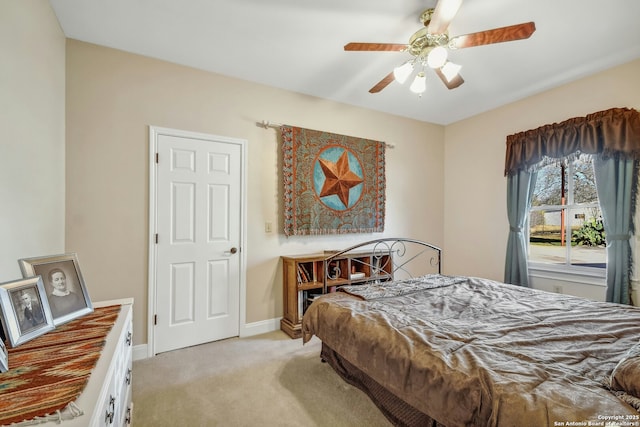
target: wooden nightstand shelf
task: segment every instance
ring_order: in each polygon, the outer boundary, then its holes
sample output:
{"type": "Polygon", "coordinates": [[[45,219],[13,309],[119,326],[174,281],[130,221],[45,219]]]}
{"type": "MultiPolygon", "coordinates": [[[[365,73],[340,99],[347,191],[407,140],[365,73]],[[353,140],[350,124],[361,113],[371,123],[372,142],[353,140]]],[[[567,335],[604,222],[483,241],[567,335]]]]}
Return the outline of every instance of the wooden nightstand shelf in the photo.
{"type": "Polygon", "coordinates": [[[328,292],[333,292],[340,286],[366,283],[374,281],[383,281],[392,279],[392,258],[390,253],[382,254],[371,251],[345,254],[335,257],[327,266],[325,271],[325,260],[332,253],[320,253],[292,256],[282,256],[283,264],[283,317],[281,321],[281,329],[292,338],[299,338],[301,334],[301,328],[302,316],[315,297],[328,292]]]}

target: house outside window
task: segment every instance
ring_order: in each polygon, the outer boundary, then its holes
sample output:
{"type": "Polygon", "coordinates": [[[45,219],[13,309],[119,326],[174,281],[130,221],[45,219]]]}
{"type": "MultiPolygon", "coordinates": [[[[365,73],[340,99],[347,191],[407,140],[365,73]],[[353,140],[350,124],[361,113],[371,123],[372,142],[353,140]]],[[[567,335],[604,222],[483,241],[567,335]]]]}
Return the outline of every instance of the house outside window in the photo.
{"type": "Polygon", "coordinates": [[[529,245],[529,262],[532,267],[544,269],[560,269],[566,271],[600,271],[604,272],[607,260],[606,247],[606,234],[604,228],[596,190],[592,157],[583,155],[569,161],[552,163],[540,168],[537,173],[536,184],[528,217],[529,245]]]}

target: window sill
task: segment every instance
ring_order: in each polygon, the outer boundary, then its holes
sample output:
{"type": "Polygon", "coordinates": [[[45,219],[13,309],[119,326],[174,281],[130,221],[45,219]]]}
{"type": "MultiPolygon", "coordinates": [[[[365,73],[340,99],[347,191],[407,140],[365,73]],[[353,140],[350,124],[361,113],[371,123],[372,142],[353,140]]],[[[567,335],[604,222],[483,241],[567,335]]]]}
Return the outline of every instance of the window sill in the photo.
{"type": "Polygon", "coordinates": [[[606,269],[602,268],[581,268],[541,264],[529,264],[529,277],[556,280],[581,284],[606,287],[606,269]]]}

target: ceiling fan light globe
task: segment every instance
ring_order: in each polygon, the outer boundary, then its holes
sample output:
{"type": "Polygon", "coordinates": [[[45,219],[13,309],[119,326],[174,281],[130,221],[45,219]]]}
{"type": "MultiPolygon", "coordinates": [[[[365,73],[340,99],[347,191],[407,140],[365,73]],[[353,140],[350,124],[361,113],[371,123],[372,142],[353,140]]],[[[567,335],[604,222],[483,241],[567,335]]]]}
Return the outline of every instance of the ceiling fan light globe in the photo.
{"type": "Polygon", "coordinates": [[[417,75],[410,87],[411,91],[417,94],[421,94],[425,92],[426,90],[426,78],[425,74],[421,70],[417,75]]]}
{"type": "Polygon", "coordinates": [[[441,67],[441,71],[443,75],[444,75],[448,82],[451,82],[458,74],[461,68],[461,66],[457,64],[455,64],[449,61],[448,61],[441,67]]]}
{"type": "Polygon", "coordinates": [[[442,67],[446,63],[448,54],[447,49],[441,46],[437,46],[430,51],[427,57],[427,62],[428,66],[434,69],[442,67]]]}
{"type": "Polygon", "coordinates": [[[412,63],[407,62],[402,65],[395,68],[393,72],[395,80],[401,84],[405,82],[412,72],[414,67],[412,63]]]}

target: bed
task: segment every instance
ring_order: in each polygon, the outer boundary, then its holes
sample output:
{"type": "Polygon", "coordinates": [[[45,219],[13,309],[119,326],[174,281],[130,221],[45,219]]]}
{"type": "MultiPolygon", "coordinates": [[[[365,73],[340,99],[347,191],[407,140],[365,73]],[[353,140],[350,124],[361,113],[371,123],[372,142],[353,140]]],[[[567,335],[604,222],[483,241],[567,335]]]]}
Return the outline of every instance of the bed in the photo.
{"type": "Polygon", "coordinates": [[[343,379],[363,390],[394,425],[446,426],[574,426],[601,425],[640,426],[640,308],[601,302],[514,286],[482,278],[441,275],[441,249],[427,243],[408,239],[378,239],[330,255],[325,265],[334,257],[366,247],[392,254],[389,280],[364,281],[360,284],[340,287],[326,283],[326,293],[312,303],[303,316],[302,329],[305,344],[315,335],[322,341],[322,357],[343,379]],[[413,264],[429,271],[412,275],[413,264]]]}

